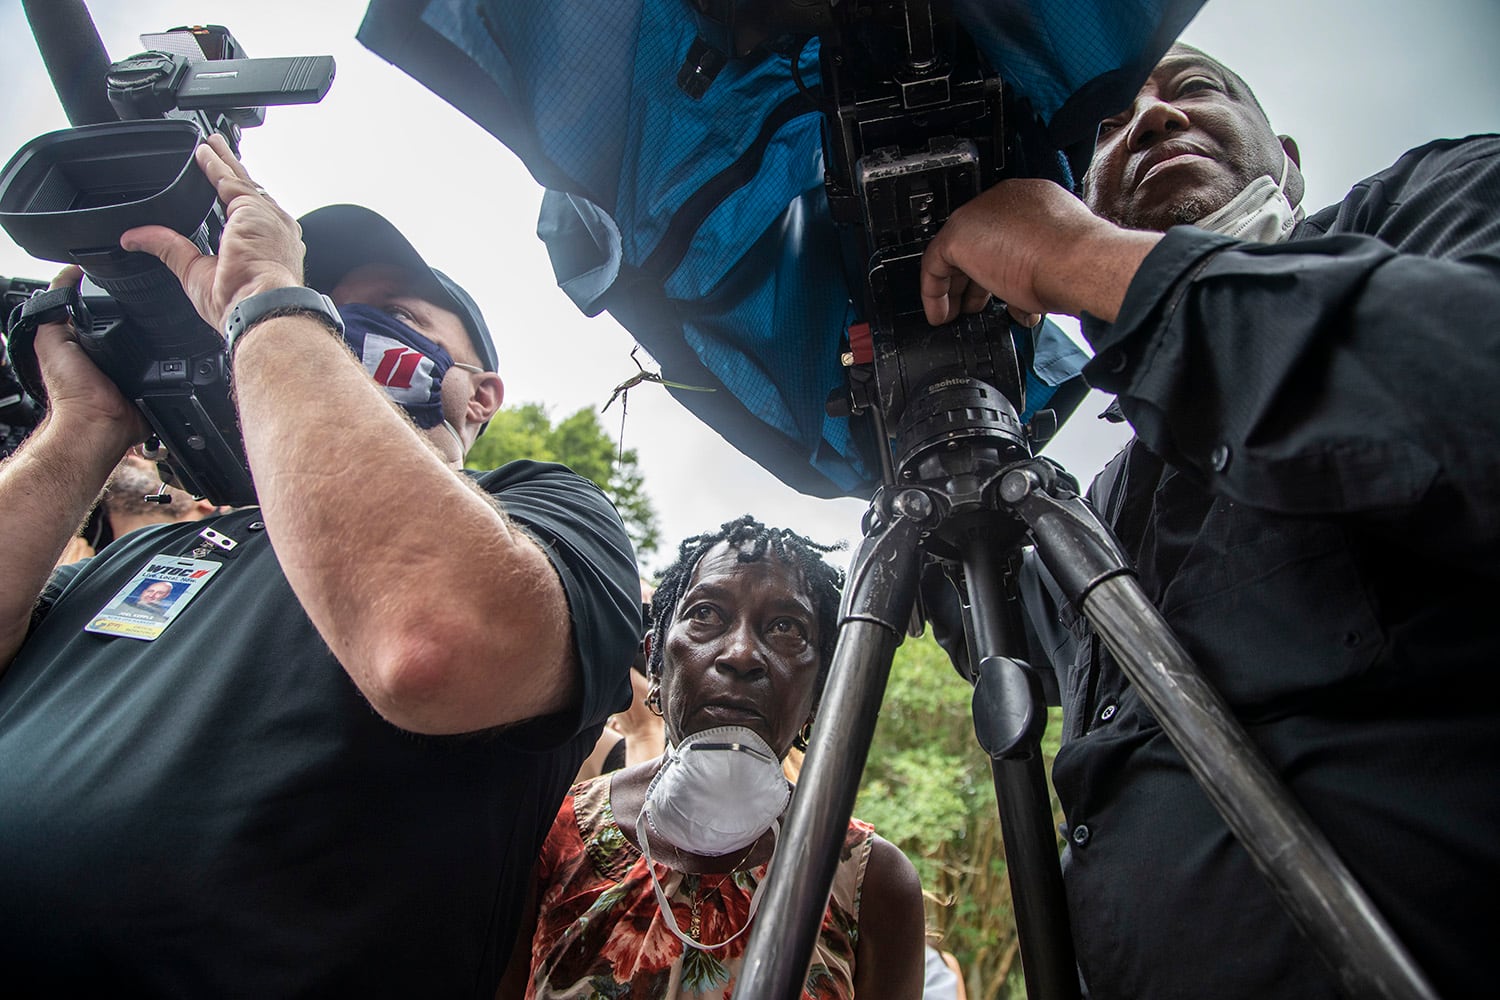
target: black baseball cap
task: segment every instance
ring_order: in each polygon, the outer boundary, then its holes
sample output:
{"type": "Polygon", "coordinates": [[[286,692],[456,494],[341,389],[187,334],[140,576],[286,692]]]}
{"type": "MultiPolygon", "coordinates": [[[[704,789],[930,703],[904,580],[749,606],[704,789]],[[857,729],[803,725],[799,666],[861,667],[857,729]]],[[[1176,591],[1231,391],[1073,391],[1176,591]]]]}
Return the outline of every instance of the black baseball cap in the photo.
{"type": "Polygon", "coordinates": [[[340,204],[320,208],[299,219],[306,251],[304,262],[304,279],[308,286],[327,294],[352,270],[368,264],[392,264],[413,272],[430,274],[435,282],[434,301],[460,316],[485,370],[498,372],[498,356],[492,339],[478,306],[464,289],[442,272],[429,266],[395,226],[376,212],[358,205],[340,204]]]}

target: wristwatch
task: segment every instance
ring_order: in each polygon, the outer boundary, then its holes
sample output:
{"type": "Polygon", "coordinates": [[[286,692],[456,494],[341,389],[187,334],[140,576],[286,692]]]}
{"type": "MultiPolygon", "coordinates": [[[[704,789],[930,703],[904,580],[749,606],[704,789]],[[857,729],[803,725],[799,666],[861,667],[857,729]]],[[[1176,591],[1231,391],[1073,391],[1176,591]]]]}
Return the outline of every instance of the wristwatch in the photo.
{"type": "Polygon", "coordinates": [[[344,324],[333,302],[329,297],[310,288],[298,286],[274,289],[247,297],[236,304],[225,324],[224,334],[228,356],[232,360],[238,341],[259,322],[275,316],[306,314],[318,320],[342,338],[344,324]]]}

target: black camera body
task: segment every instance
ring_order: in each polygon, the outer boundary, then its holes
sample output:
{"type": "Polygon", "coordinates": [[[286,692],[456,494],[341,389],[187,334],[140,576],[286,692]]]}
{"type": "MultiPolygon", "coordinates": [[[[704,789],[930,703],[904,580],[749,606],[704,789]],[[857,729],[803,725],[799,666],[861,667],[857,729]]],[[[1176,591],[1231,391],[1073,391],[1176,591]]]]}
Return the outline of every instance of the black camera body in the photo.
{"type": "MultiPolygon", "coordinates": [[[[32,257],[76,263],[86,271],[80,309],[72,316],[80,345],[93,362],[142,410],[160,443],[167,449],[175,477],[185,490],[229,504],[252,503],[254,498],[229,389],[221,336],[201,319],[173,274],[153,256],[120,250],[118,235],[137,225],[162,224],[193,238],[205,253],[216,249],[204,230],[217,196],[192,157],[202,133],[192,122],[162,120],[97,124],[46,134],[22,147],[0,174],[0,225],[32,257]]],[[[35,330],[13,322],[10,344],[18,376],[36,398],[46,398],[32,344],[35,330]]]]}
{"type": "MultiPolygon", "coordinates": [[[[215,253],[224,223],[215,190],[195,164],[194,149],[210,132],[219,132],[237,152],[241,126],[261,124],[267,103],[312,103],[324,97],[335,73],[332,56],[250,60],[223,26],[178,29],[142,39],[162,47],[111,65],[104,82],[114,113],[135,119],[88,124],[40,136],[23,146],[0,171],[0,227],[32,257],[79,265],[86,274],[81,297],[71,312],[81,348],[146,416],[173,479],[186,491],[224,505],[251,505],[256,499],[232,399],[223,336],[200,317],[175,276],[155,256],[121,250],[119,236],[137,225],[164,225],[193,240],[203,253],[215,253]]],[[[38,401],[46,398],[33,348],[35,322],[24,322],[24,309],[8,310],[11,361],[23,385],[38,401]]]]}
{"type": "Polygon", "coordinates": [[[958,453],[992,464],[1030,456],[1029,434],[1018,417],[1025,409],[1020,363],[1009,319],[1000,306],[934,329],[922,311],[919,280],[921,255],[953,210],[1005,176],[1014,127],[1031,116],[1013,109],[1009,92],[956,20],[950,3],[916,0],[855,3],[848,0],[687,0],[698,14],[700,38],[677,80],[691,95],[725,58],[744,58],[764,49],[793,52],[793,66],[808,38],[818,37],[822,88],[803,91],[823,112],[825,186],[832,218],[843,234],[848,272],[863,274],[865,323],[852,330],[845,360],[849,383],[829,400],[831,413],[870,415],[880,439],[893,438],[886,482],[949,479],[958,453]]]}

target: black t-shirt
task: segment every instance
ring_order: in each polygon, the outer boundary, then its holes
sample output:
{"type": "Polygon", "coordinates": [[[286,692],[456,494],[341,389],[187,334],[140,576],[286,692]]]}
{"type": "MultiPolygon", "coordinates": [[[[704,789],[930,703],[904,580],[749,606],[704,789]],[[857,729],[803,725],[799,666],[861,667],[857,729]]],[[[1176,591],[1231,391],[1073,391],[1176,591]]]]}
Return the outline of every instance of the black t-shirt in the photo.
{"type": "MultiPolygon", "coordinates": [[[[597,488],[559,466],[518,461],[478,478],[513,518],[544,545],[564,585],[583,671],[579,709],[489,734],[435,738],[404,732],[378,717],[333,657],[291,593],[256,509],[132,533],[78,569],[64,568],[48,588],[38,622],[0,683],[0,958],[7,992],[172,996],[491,996],[509,952],[532,861],[563,796],[608,714],[629,702],[628,667],[640,636],[638,578],[631,547],[615,512],[597,488]],[[83,628],[158,553],[222,563],[155,642],[93,634],[83,628]],[[205,543],[200,532],[207,526],[237,542],[231,552],[205,543]]],[[[438,531],[438,513],[411,531],[438,531]]],[[[355,538],[349,545],[380,545],[380,538],[355,538]]]]}

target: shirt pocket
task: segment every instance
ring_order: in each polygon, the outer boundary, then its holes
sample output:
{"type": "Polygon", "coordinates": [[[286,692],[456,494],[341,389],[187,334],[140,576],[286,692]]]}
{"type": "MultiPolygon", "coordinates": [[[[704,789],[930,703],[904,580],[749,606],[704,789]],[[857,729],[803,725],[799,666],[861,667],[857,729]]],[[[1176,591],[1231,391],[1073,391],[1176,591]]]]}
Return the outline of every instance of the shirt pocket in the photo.
{"type": "Polygon", "coordinates": [[[1212,506],[1179,569],[1163,593],[1161,607],[1169,624],[1212,684],[1240,711],[1273,715],[1295,710],[1309,695],[1362,676],[1375,662],[1386,640],[1363,581],[1348,532],[1339,522],[1261,514],[1220,497],[1212,506]]]}

